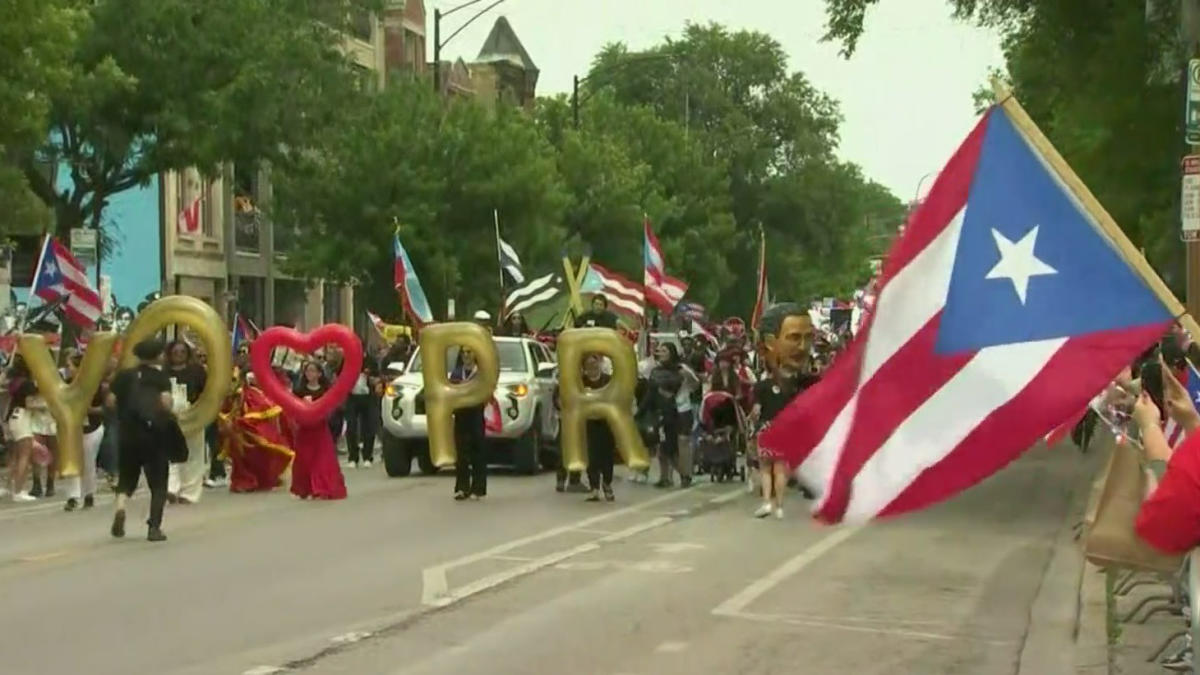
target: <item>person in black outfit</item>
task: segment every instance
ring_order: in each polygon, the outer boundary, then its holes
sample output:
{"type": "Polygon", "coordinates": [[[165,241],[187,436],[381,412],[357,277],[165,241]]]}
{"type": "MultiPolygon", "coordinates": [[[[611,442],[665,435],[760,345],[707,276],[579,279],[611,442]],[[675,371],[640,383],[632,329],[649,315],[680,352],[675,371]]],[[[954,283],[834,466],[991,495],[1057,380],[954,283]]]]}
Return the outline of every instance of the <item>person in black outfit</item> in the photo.
{"type": "MultiPolygon", "coordinates": [[[[487,466],[485,454],[485,404],[468,408],[460,408],[454,411],[454,428],[457,453],[456,470],[455,499],[461,501],[469,498],[479,500],[487,494],[487,466]]],[[[478,370],[473,352],[465,348],[460,349],[459,364],[451,375],[451,382],[460,383],[468,381],[477,376],[478,370]]]]}
{"type": "MultiPolygon", "coordinates": [[[[168,476],[168,502],[186,504],[197,503],[202,496],[205,478],[211,471],[211,466],[206,459],[206,446],[205,431],[192,434],[187,440],[189,448],[187,463],[171,463],[168,476]]],[[[200,365],[190,344],[182,339],[177,339],[168,345],[166,352],[166,364],[163,371],[167,377],[186,389],[186,398],[189,405],[194,404],[199,398],[206,384],[207,375],[205,367],[200,365]]]]}
{"type": "Polygon", "coordinates": [[[368,468],[372,466],[374,444],[380,422],[382,385],[380,364],[376,357],[370,354],[364,345],[364,356],[360,371],[345,405],[346,411],[347,443],[349,456],[347,466],[368,468]]]}
{"type": "Polygon", "coordinates": [[[597,294],[591,299],[591,310],[575,318],[574,324],[575,328],[592,327],[602,327],[616,330],[618,326],[618,320],[616,315],[608,309],[608,300],[603,294],[597,294]]]}
{"type": "MultiPolygon", "coordinates": [[[[587,473],[591,492],[586,501],[599,502],[602,491],[605,501],[613,501],[615,497],[612,488],[613,472],[615,460],[615,440],[607,421],[603,419],[589,419],[586,423],[586,433],[588,453],[587,473]]],[[[601,389],[609,383],[611,376],[604,374],[601,367],[601,357],[592,353],[585,359],[583,369],[583,385],[589,389],[601,389]]]]}
{"type": "Polygon", "coordinates": [[[148,536],[149,541],[165,541],[161,527],[167,489],[169,444],[171,437],[167,428],[172,422],[171,382],[160,368],[164,348],[161,340],[151,339],[136,344],[133,351],[140,363],[137,367],[119,372],[113,380],[109,402],[116,406],[120,427],[118,456],[119,472],[115,510],[111,531],[113,537],[123,537],[125,533],[125,501],[136,489],[140,475],[144,471],[151,495],[148,536]]]}

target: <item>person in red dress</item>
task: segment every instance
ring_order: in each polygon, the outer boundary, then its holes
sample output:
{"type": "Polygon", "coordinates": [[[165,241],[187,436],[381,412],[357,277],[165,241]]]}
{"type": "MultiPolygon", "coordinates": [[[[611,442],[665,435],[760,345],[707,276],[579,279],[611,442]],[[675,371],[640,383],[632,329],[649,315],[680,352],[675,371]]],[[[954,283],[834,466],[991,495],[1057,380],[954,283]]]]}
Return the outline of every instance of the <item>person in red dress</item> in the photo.
{"type": "Polygon", "coordinates": [[[229,460],[232,464],[230,492],[240,493],[272,490],[282,483],[281,477],[293,460],[294,454],[281,427],[281,409],[251,382],[241,383],[235,372],[235,389],[219,416],[221,439],[220,458],[229,460]]]}
{"type": "MultiPolygon", "coordinates": [[[[304,499],[344,499],[348,494],[337,458],[336,447],[328,425],[323,420],[312,426],[292,423],[295,458],[293,463],[291,492],[304,499]]],[[[320,365],[312,360],[304,364],[299,382],[293,392],[301,400],[314,401],[327,393],[330,386],[323,373],[320,365]]]]}

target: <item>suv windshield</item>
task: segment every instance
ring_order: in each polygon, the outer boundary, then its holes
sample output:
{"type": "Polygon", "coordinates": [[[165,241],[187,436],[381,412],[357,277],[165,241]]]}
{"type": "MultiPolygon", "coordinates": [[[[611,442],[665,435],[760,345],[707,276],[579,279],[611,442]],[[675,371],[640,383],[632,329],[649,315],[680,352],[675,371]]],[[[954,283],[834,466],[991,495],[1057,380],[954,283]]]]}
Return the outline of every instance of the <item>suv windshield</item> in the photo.
{"type": "MultiPolygon", "coordinates": [[[[501,372],[526,372],[528,368],[526,354],[522,343],[518,341],[495,342],[498,354],[501,372]]],[[[422,356],[420,350],[418,350],[406,372],[411,373],[417,373],[422,372],[422,356]]],[[[448,368],[453,369],[458,360],[459,346],[451,346],[447,351],[447,360],[448,368]]]]}

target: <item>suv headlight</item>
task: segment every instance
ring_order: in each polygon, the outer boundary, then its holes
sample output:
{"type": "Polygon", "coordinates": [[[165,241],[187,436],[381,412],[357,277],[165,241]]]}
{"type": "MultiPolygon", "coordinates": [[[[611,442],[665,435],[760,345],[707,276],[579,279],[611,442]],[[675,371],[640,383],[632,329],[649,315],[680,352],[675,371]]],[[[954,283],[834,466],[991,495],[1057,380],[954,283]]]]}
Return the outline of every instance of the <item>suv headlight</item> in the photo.
{"type": "Polygon", "coordinates": [[[522,398],[529,394],[529,388],[527,384],[523,383],[507,385],[507,390],[509,394],[518,398],[522,398]]]}

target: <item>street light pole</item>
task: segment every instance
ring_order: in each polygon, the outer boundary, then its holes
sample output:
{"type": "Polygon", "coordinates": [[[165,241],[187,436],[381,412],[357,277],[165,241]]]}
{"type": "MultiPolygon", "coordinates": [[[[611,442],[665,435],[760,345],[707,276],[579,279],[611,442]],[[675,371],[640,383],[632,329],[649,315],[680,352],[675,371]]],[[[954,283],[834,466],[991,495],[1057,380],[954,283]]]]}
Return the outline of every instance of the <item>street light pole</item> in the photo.
{"type": "Polygon", "coordinates": [[[433,79],[435,92],[441,94],[441,72],[440,68],[441,58],[441,47],[440,26],[442,15],[441,10],[435,8],[434,15],[434,75],[433,79]]]}
{"type": "Polygon", "coordinates": [[[614,71],[632,64],[648,61],[676,58],[676,54],[666,52],[635,55],[616,62],[610,66],[599,71],[594,70],[582,78],[577,75],[573,76],[573,90],[571,100],[573,123],[576,129],[580,127],[579,109],[582,104],[579,93],[579,85],[604,71],[614,71]]]}

